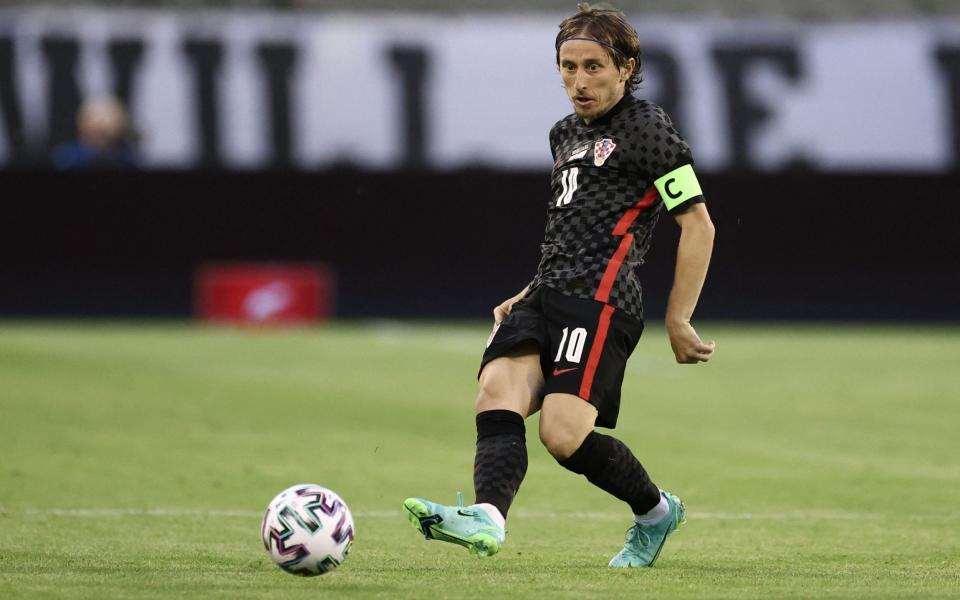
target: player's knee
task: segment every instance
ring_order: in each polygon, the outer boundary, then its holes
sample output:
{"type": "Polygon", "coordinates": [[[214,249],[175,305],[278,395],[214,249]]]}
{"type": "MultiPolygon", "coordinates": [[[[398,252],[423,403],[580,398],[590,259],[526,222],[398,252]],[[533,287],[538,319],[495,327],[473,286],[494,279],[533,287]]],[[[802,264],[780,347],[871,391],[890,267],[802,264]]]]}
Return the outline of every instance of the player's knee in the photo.
{"type": "Polygon", "coordinates": [[[556,460],[561,461],[565,460],[574,454],[581,444],[584,438],[587,434],[573,428],[560,425],[550,426],[545,424],[541,421],[540,432],[540,440],[547,450],[556,460]]]}
{"type": "Polygon", "coordinates": [[[564,461],[575,453],[589,434],[593,431],[597,414],[596,409],[576,396],[565,394],[551,394],[546,397],[540,418],[539,429],[541,441],[551,455],[558,461],[564,461]]]}
{"type": "Polygon", "coordinates": [[[505,409],[517,411],[514,405],[519,403],[513,398],[517,393],[516,386],[512,386],[505,375],[501,370],[488,366],[481,374],[479,381],[479,392],[475,404],[475,409],[477,413],[489,410],[505,409]]]}

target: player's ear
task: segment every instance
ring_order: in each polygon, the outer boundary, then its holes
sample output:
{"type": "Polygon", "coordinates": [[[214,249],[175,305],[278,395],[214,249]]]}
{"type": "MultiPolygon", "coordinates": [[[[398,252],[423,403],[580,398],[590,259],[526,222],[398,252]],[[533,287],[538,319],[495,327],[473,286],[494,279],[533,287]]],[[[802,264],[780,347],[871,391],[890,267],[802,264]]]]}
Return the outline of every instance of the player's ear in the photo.
{"type": "Polygon", "coordinates": [[[636,59],[630,58],[624,65],[620,67],[620,81],[623,82],[629,80],[633,73],[636,66],[636,59]]]}

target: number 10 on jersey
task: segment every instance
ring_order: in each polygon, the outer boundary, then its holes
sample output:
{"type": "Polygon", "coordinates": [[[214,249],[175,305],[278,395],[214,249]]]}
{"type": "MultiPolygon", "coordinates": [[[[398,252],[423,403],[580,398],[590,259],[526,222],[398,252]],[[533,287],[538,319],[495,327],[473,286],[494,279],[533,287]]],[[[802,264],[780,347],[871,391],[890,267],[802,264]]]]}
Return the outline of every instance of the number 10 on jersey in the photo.
{"type": "Polygon", "coordinates": [[[562,173],[561,178],[562,191],[556,202],[557,207],[568,205],[571,201],[578,184],[579,167],[573,167],[562,173]]]}

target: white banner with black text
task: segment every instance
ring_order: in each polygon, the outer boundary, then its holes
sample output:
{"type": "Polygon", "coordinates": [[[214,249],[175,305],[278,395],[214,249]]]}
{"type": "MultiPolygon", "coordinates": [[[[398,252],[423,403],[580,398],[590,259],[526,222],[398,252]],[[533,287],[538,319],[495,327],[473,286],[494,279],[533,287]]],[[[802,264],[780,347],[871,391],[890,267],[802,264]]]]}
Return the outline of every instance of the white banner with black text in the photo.
{"type": "MultiPolygon", "coordinates": [[[[553,43],[561,15],[460,14],[456,15],[235,11],[164,11],[28,9],[0,9],[0,166],[42,164],[54,146],[76,135],[76,110],[85,99],[114,96],[128,105],[143,168],[334,168],[338,166],[366,169],[550,168],[547,130],[571,110],[557,73],[553,43]]],[[[638,94],[663,104],[691,145],[701,170],[911,171],[938,172],[960,168],[960,21],[901,21],[820,25],[740,21],[634,18],[644,50],[645,82],[638,94]]]]}

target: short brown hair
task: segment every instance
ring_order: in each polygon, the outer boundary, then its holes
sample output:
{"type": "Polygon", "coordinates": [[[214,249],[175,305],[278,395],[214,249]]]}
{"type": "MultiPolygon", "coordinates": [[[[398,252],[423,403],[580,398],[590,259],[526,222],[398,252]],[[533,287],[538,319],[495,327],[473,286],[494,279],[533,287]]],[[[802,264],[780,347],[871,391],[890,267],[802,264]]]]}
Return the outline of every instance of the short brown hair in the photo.
{"type": "Polygon", "coordinates": [[[581,36],[595,39],[601,43],[618,68],[626,67],[630,58],[636,59],[633,72],[625,84],[626,93],[632,93],[642,82],[641,55],[639,37],[634,27],[630,25],[623,12],[605,3],[595,7],[585,2],[578,4],[578,13],[565,19],[559,25],[560,30],[556,38],[556,61],[559,66],[559,50],[562,43],[570,38],[581,36]]]}

